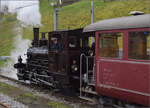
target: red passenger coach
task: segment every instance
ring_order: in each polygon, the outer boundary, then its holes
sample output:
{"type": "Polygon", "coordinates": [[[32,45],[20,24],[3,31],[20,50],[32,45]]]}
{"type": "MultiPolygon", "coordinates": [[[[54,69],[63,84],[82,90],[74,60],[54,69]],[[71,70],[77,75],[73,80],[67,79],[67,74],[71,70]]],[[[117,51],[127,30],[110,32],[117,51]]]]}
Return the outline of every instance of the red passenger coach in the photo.
{"type": "Polygon", "coordinates": [[[125,17],[106,20],[101,21],[90,25],[84,28],[84,32],[95,32],[96,38],[95,61],[96,66],[95,67],[95,82],[96,90],[100,96],[101,95],[111,97],[127,101],[128,102],[136,103],[148,106],[150,105],[150,14],[145,14],[147,15],[141,15],[125,17]]]}

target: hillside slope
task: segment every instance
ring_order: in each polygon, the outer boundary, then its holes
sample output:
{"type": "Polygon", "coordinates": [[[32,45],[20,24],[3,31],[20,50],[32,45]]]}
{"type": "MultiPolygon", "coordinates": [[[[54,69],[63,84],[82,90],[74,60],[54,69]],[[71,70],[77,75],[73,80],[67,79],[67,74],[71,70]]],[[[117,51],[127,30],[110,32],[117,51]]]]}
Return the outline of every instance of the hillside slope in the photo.
{"type": "MultiPolygon", "coordinates": [[[[16,16],[17,15],[7,14],[8,15],[4,15],[1,20],[3,21],[0,23],[0,56],[8,56],[13,48],[14,48],[13,45],[13,40],[15,36],[14,28],[17,21],[16,16]]],[[[2,65],[4,62],[5,61],[0,61],[0,65],[2,65]]]]}
{"type": "MultiPolygon", "coordinates": [[[[146,13],[150,13],[150,11],[149,7],[150,1],[148,0],[118,0],[110,2],[104,2],[104,0],[94,0],[94,10],[95,16],[94,20],[95,22],[100,20],[118,17],[129,16],[129,12],[136,10],[145,12],[146,13]]],[[[60,30],[64,30],[69,28],[72,29],[84,27],[89,24],[90,24],[90,0],[82,0],[78,2],[68,6],[64,6],[59,12],[58,23],[58,29],[60,30]]],[[[41,21],[43,25],[40,29],[42,31],[52,31],[53,29],[53,9],[50,5],[50,4],[51,3],[46,0],[40,0],[40,9],[42,16],[42,21],[41,21]]],[[[32,39],[32,28],[28,29],[25,28],[24,31],[24,37],[32,39]]]]}
{"type": "MultiPolygon", "coordinates": [[[[149,4],[150,4],[150,0],[118,0],[110,2],[104,2],[104,0],[94,0],[94,10],[95,16],[94,20],[95,22],[100,20],[118,17],[129,16],[129,12],[136,10],[145,12],[146,13],[150,13],[149,4]]],[[[60,30],[64,30],[69,28],[72,29],[84,27],[89,24],[90,24],[90,0],[80,0],[80,1],[73,4],[62,7],[62,8],[59,12],[58,25],[58,29],[60,30]]],[[[4,17],[9,20],[7,20],[0,24],[0,56],[5,55],[9,55],[12,48],[13,48],[12,44],[12,40],[14,36],[13,28],[15,25],[16,21],[14,18],[14,16],[8,15],[7,15],[5,16],[4,17]],[[9,18],[11,17],[12,19],[10,20],[9,18]]],[[[50,1],[49,3],[48,0],[40,0],[40,11],[42,15],[42,19],[41,23],[44,25],[40,27],[40,31],[53,31],[53,9],[50,5],[50,1]]],[[[24,28],[23,32],[23,36],[24,38],[33,39],[32,27],[27,27],[29,28],[24,28]]]]}

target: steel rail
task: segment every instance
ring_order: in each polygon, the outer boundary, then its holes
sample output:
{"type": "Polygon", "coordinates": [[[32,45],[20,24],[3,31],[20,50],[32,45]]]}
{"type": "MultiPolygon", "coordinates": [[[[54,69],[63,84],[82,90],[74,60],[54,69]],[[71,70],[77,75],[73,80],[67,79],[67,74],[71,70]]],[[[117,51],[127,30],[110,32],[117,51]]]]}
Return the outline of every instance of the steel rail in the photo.
{"type": "Polygon", "coordinates": [[[0,105],[4,107],[5,108],[11,108],[9,106],[1,102],[0,101],[0,105]]]}

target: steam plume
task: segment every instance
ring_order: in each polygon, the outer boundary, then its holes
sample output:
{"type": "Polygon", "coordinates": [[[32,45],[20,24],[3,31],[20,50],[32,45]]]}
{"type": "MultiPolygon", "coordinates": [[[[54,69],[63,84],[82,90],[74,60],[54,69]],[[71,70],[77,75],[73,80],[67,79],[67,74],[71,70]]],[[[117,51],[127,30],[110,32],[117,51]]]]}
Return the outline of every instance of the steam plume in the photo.
{"type": "Polygon", "coordinates": [[[41,26],[41,15],[39,11],[39,2],[38,0],[30,1],[11,1],[7,0],[9,1],[1,1],[1,5],[0,10],[4,12],[5,13],[17,13],[17,19],[21,22],[17,24],[16,25],[14,29],[15,34],[16,32],[16,37],[14,39],[14,45],[15,49],[11,52],[11,60],[8,61],[6,65],[2,70],[2,74],[8,76],[8,77],[12,77],[16,79],[17,79],[16,72],[16,71],[13,67],[14,63],[18,62],[17,61],[18,56],[21,55],[23,59],[23,62],[25,62],[26,58],[24,55],[28,48],[30,43],[30,41],[26,39],[26,40],[22,38],[22,27],[35,26],[41,26]]]}

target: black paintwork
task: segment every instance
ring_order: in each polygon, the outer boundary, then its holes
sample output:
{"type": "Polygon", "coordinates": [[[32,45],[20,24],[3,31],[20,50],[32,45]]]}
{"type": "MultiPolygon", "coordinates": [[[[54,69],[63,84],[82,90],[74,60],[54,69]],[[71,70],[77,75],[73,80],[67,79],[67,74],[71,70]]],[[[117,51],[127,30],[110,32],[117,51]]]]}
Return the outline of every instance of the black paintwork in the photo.
{"type": "MultiPolygon", "coordinates": [[[[62,31],[48,32],[48,41],[45,36],[46,32],[45,34],[43,31],[41,39],[39,41],[39,29],[35,27],[34,32],[34,39],[32,45],[27,51],[27,58],[26,63],[19,62],[13,66],[18,69],[18,78],[21,80],[29,80],[32,82],[37,83],[41,85],[50,85],[56,88],[77,90],[79,89],[80,67],[80,57],[81,53],[85,53],[87,55],[90,49],[89,47],[85,47],[88,41],[88,36],[93,35],[93,34],[82,33],[83,29],[79,29],[62,31]],[[57,37],[58,42],[60,42],[62,46],[62,51],[57,53],[52,47],[53,43],[53,39],[56,39],[57,37]],[[78,70],[73,70],[76,68],[78,70]],[[81,39],[82,41],[82,46],[81,43],[81,39]]],[[[83,63],[83,72],[87,71],[86,70],[85,63],[83,63]]]]}

